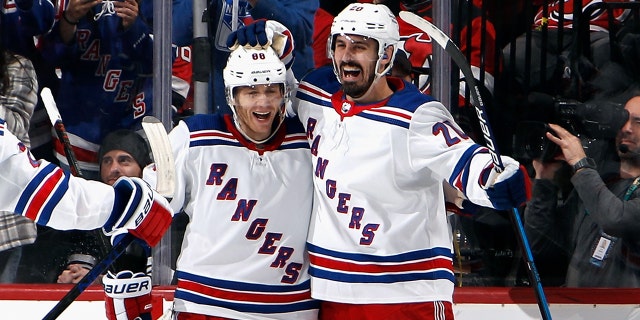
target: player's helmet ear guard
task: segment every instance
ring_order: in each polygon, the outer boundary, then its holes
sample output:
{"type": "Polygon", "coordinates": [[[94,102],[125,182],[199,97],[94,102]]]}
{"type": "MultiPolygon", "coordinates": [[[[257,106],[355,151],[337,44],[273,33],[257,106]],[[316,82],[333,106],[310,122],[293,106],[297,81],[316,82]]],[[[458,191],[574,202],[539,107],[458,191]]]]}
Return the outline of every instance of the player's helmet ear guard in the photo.
{"type": "MultiPolygon", "coordinates": [[[[391,61],[394,59],[399,39],[399,28],[397,20],[389,8],[382,4],[362,3],[352,3],[340,12],[334,19],[331,28],[328,43],[329,56],[334,60],[335,40],[338,35],[357,35],[373,39],[378,42],[378,61],[376,65],[377,70],[385,50],[388,46],[393,46],[393,53],[391,57],[391,61]]],[[[386,74],[392,67],[390,62],[386,69],[382,71],[379,75],[386,74]]]]}
{"type": "Polygon", "coordinates": [[[223,77],[225,85],[225,91],[228,104],[233,110],[235,105],[234,88],[241,86],[266,85],[281,84],[283,88],[283,105],[289,100],[290,90],[287,84],[286,68],[273,49],[269,47],[265,49],[256,49],[239,47],[230,53],[226,66],[223,71],[223,77]]]}

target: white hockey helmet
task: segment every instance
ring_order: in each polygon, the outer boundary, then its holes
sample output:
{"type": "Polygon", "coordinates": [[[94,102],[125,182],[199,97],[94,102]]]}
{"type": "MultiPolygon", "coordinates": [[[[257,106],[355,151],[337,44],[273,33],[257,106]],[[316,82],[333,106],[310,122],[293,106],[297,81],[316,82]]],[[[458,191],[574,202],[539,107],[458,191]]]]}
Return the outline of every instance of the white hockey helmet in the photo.
{"type": "MultiPolygon", "coordinates": [[[[389,8],[383,4],[361,3],[352,3],[340,12],[334,19],[332,24],[328,41],[328,55],[334,60],[335,38],[339,35],[358,35],[376,40],[378,43],[378,60],[376,64],[376,70],[378,69],[380,62],[384,55],[385,49],[389,46],[393,46],[393,52],[388,66],[376,76],[384,75],[391,69],[394,58],[398,48],[397,44],[399,40],[399,26],[396,18],[389,8]]],[[[337,73],[334,62],[334,71],[337,73]]]]}
{"type": "Polygon", "coordinates": [[[283,105],[289,100],[290,93],[290,89],[287,84],[287,71],[284,64],[272,48],[258,49],[239,47],[230,53],[226,66],[223,71],[223,77],[225,85],[225,92],[228,104],[233,110],[235,105],[234,88],[242,86],[282,84],[283,92],[283,105]]]}

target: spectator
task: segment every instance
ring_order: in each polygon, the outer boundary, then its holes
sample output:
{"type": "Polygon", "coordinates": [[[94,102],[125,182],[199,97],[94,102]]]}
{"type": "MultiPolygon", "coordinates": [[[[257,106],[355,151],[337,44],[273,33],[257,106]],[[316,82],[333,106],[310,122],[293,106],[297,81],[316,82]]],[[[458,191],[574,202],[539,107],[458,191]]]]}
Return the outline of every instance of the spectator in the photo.
{"type": "MultiPolygon", "coordinates": [[[[107,319],[111,320],[122,319],[124,311],[122,305],[130,306],[134,301],[138,306],[135,310],[126,309],[127,319],[151,320],[151,313],[152,309],[151,302],[150,287],[140,291],[132,291],[125,294],[118,294],[117,290],[112,291],[108,290],[108,285],[122,285],[123,281],[128,284],[137,284],[147,280],[150,285],[151,266],[150,249],[145,245],[141,246],[140,243],[134,242],[127,249],[114,263],[113,267],[114,273],[109,273],[103,279],[105,287],[105,298],[107,319]],[[133,279],[124,279],[128,277],[133,279]]],[[[150,151],[146,141],[134,131],[121,129],[111,133],[104,139],[99,152],[101,178],[104,183],[112,185],[122,176],[133,177],[142,177],[143,169],[152,162],[150,156],[150,151]]]]}
{"type": "Polygon", "coordinates": [[[586,156],[580,139],[558,125],[549,124],[554,133],[547,133],[546,137],[559,146],[561,152],[556,161],[544,162],[534,159],[535,179],[532,198],[525,210],[526,231],[535,255],[543,261],[553,255],[556,268],[566,272],[565,285],[571,287],[640,287],[640,243],[638,237],[640,210],[639,192],[637,188],[640,182],[640,130],[638,123],[640,116],[640,96],[636,95],[624,105],[629,114],[629,119],[619,132],[615,140],[616,149],[620,160],[618,178],[605,182],[599,175],[594,161],[586,156]],[[560,169],[566,164],[571,167],[573,174],[570,179],[573,190],[560,205],[558,195],[562,186],[559,182],[562,175],[560,169]],[[558,264],[558,257],[567,257],[569,264],[558,264]]]}
{"type": "MultiPolygon", "coordinates": [[[[138,14],[139,1],[133,0],[118,1],[104,0],[70,0],[64,10],[62,16],[48,36],[43,49],[47,57],[61,67],[61,81],[57,101],[61,115],[64,121],[81,170],[86,178],[99,180],[97,152],[101,142],[107,133],[121,128],[138,130],[143,116],[152,113],[152,93],[153,45],[151,35],[151,29],[138,14]]],[[[61,143],[55,139],[56,155],[63,166],[67,166],[61,143]]]]}
{"type": "MultiPolygon", "coordinates": [[[[399,37],[398,24],[392,12],[384,5],[353,3],[335,17],[331,30],[330,53],[334,68],[320,68],[307,75],[300,83],[293,107],[305,128],[311,147],[315,197],[307,247],[309,251],[313,298],[322,300],[321,319],[373,319],[434,318],[436,313],[443,318],[453,319],[452,296],[454,285],[451,233],[446,216],[442,182],[446,181],[457,188],[469,201],[501,210],[518,206],[526,201],[525,176],[516,161],[507,157],[501,157],[506,167],[496,180],[489,150],[476,144],[463,133],[442,104],[396,78],[387,77],[398,46],[399,37]]],[[[234,39],[260,39],[263,35],[244,34],[260,28],[244,28],[234,39]]]]}
{"type": "MultiPolygon", "coordinates": [[[[5,119],[3,127],[14,134],[24,145],[29,146],[29,138],[28,133],[29,121],[36,105],[38,86],[35,70],[29,59],[14,53],[4,48],[3,39],[0,38],[0,118],[5,119]]],[[[16,283],[23,246],[34,242],[36,237],[36,228],[34,223],[28,219],[3,210],[0,215],[0,283],[16,283]]]]}
{"type": "MultiPolygon", "coordinates": [[[[113,185],[117,179],[123,176],[142,178],[142,169],[152,162],[150,156],[149,148],[145,140],[135,132],[127,129],[120,129],[108,134],[102,142],[99,152],[101,181],[109,185],[113,185]]],[[[68,258],[69,263],[64,270],[58,277],[57,283],[77,283],[90,269],[99,257],[86,257],[84,261],[79,253],[75,253],[68,258]]],[[[146,272],[147,268],[147,260],[144,252],[138,246],[132,245],[129,251],[114,262],[114,270],[131,270],[135,272],[146,272]]]]}
{"type": "MultiPolygon", "coordinates": [[[[462,14],[452,16],[451,37],[458,45],[468,60],[483,99],[489,107],[494,93],[495,78],[500,68],[500,59],[496,60],[496,31],[492,22],[484,17],[480,8],[471,1],[459,1],[458,6],[452,5],[452,12],[459,12],[462,14]],[[457,11],[456,7],[466,8],[457,11]]],[[[414,83],[422,92],[431,93],[431,66],[433,59],[432,55],[434,42],[426,33],[398,17],[400,32],[400,39],[399,48],[406,52],[409,60],[414,68],[414,83]]],[[[462,72],[460,71],[458,93],[457,108],[451,109],[452,113],[465,132],[474,138],[481,139],[482,133],[475,111],[467,102],[468,90],[462,72]]],[[[400,0],[398,9],[412,12],[433,23],[433,5],[431,0],[400,0]]],[[[388,3],[398,2],[386,0],[377,2],[388,3]]]]}
{"type": "Polygon", "coordinates": [[[171,204],[177,213],[182,208],[189,218],[180,255],[177,262],[177,288],[175,293],[174,308],[178,319],[317,319],[318,304],[310,298],[310,283],[305,245],[312,204],[311,162],[308,155],[309,147],[302,127],[297,119],[285,118],[285,106],[291,93],[285,66],[271,48],[255,50],[240,47],[231,52],[224,74],[227,98],[233,114],[195,115],[179,123],[169,134],[176,163],[177,189],[171,204]]]}

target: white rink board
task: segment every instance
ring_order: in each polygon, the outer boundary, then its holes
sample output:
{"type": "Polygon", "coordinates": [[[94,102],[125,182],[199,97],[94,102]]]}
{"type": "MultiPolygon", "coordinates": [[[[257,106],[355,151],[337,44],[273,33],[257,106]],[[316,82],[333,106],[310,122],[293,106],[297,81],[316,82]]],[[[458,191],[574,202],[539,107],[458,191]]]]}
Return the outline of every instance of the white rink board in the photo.
{"type": "MultiPolygon", "coordinates": [[[[640,320],[640,305],[621,305],[605,304],[597,305],[575,304],[553,304],[549,306],[549,310],[553,319],[564,320],[640,320]]],[[[541,314],[537,304],[505,304],[501,305],[495,304],[456,304],[454,307],[455,320],[536,320],[541,319],[541,314]]]]}
{"type": "MultiPolygon", "coordinates": [[[[597,305],[575,304],[551,304],[550,311],[553,319],[570,320],[640,320],[640,305],[619,305],[605,304],[597,305]]],[[[541,319],[537,304],[454,304],[454,311],[456,320],[524,320],[541,319]]],[[[2,310],[2,319],[38,320],[45,316],[56,303],[55,301],[13,300],[0,300],[0,310],[2,310]]],[[[64,320],[104,319],[104,301],[74,301],[57,319],[64,320]]],[[[171,305],[171,301],[164,300],[165,311],[171,305]]]]}

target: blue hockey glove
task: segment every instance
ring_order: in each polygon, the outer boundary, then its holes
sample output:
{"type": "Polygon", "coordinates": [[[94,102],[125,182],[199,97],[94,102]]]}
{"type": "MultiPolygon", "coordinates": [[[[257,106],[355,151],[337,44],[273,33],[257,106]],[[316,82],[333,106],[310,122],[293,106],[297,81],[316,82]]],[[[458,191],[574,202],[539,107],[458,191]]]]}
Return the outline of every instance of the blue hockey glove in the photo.
{"type": "Polygon", "coordinates": [[[497,177],[495,182],[489,187],[486,190],[489,199],[495,209],[502,210],[508,210],[519,207],[528,201],[531,196],[531,183],[525,168],[514,161],[515,163],[505,163],[505,169],[497,177]]]}
{"type": "Polygon", "coordinates": [[[228,37],[227,41],[227,45],[232,51],[240,45],[246,48],[263,49],[270,46],[278,55],[280,59],[285,65],[288,70],[291,66],[294,59],[294,52],[293,54],[294,42],[293,37],[290,31],[282,24],[276,21],[262,19],[254,22],[231,33],[228,37]]]}
{"type": "Polygon", "coordinates": [[[255,21],[252,23],[233,32],[228,36],[227,41],[227,47],[231,48],[237,43],[238,45],[243,46],[250,45],[248,46],[255,47],[257,46],[264,47],[270,44],[271,39],[269,39],[266,30],[266,24],[267,20],[261,19],[255,21]]]}
{"type": "Polygon", "coordinates": [[[151,189],[145,181],[139,178],[129,177],[120,177],[113,185],[115,192],[114,206],[110,217],[103,227],[103,231],[107,236],[111,236],[111,240],[112,244],[117,243],[122,235],[129,233],[152,247],[158,243],[171,223],[172,217],[172,211],[167,200],[151,189]]]}

